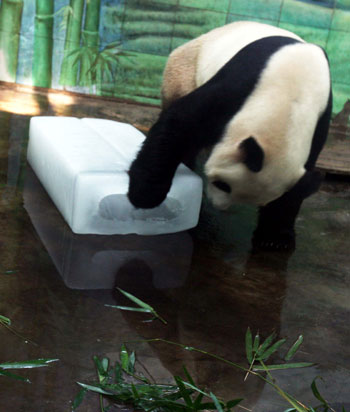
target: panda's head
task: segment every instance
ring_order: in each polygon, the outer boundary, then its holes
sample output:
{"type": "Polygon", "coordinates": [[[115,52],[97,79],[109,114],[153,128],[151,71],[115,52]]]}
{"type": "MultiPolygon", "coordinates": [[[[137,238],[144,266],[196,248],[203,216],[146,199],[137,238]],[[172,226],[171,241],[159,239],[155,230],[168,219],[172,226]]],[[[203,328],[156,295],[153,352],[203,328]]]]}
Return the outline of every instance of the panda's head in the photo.
{"type": "Polygon", "coordinates": [[[262,206],[281,196],[285,192],[290,189],[303,174],[306,171],[302,168],[296,171],[294,167],[288,167],[288,163],[283,155],[280,159],[271,158],[271,153],[263,147],[256,137],[249,136],[233,144],[229,145],[224,141],[216,145],[205,165],[205,171],[208,180],[207,193],[214,206],[220,209],[226,209],[234,203],[241,203],[262,206]]]}

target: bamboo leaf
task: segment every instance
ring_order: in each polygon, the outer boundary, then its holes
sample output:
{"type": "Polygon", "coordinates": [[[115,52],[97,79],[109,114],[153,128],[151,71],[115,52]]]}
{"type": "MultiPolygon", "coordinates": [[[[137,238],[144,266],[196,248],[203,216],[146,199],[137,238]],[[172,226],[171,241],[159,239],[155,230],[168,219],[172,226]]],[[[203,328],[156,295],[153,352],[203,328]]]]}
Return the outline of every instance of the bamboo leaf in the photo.
{"type": "Polygon", "coordinates": [[[135,398],[135,399],[139,399],[140,397],[140,395],[138,393],[136,388],[134,384],[131,384],[132,391],[135,398]]]}
{"type": "MultiPolygon", "coordinates": [[[[298,363],[281,364],[271,365],[266,365],[267,370],[282,370],[298,368],[303,368],[310,367],[316,365],[313,363],[302,362],[298,363]]],[[[254,371],[260,371],[265,370],[264,366],[258,365],[254,365],[253,368],[254,371]]]]}
{"type": "Polygon", "coordinates": [[[207,393],[199,388],[194,384],[190,384],[189,382],[182,381],[184,385],[195,391],[204,396],[210,397],[210,394],[207,393]]]}
{"type": "Polygon", "coordinates": [[[199,393],[195,400],[193,404],[193,408],[194,410],[198,410],[200,407],[202,400],[204,396],[202,393],[199,393]]]}
{"type": "Polygon", "coordinates": [[[291,360],[295,354],[298,350],[300,346],[303,342],[303,335],[300,335],[296,341],[291,347],[287,353],[284,359],[287,361],[291,360]]]}
{"type": "Polygon", "coordinates": [[[80,406],[83,401],[87,391],[85,388],[82,388],[78,393],[73,401],[72,406],[72,410],[74,411],[80,406]]]}
{"type": "Polygon", "coordinates": [[[196,386],[192,377],[185,366],[183,364],[183,369],[186,376],[186,377],[191,385],[196,386]]]}
{"type": "Polygon", "coordinates": [[[193,403],[188,391],[185,386],[183,381],[182,381],[180,377],[176,376],[174,376],[174,378],[178,386],[180,392],[187,406],[191,408],[192,410],[193,403]]]}
{"type": "Polygon", "coordinates": [[[8,362],[2,363],[0,364],[0,368],[5,369],[23,369],[32,368],[45,367],[49,365],[50,363],[58,361],[60,359],[38,359],[36,360],[31,360],[20,362],[8,362]]]}
{"type": "Polygon", "coordinates": [[[316,384],[316,380],[320,377],[316,377],[313,381],[311,385],[311,388],[314,395],[316,399],[317,399],[322,402],[323,405],[328,407],[329,406],[327,401],[323,398],[318,389],[316,384]]]}
{"type": "Polygon", "coordinates": [[[129,355],[126,348],[124,344],[121,347],[120,355],[121,365],[123,370],[127,370],[129,362],[129,355]]]}
{"type": "Polygon", "coordinates": [[[4,323],[8,325],[11,325],[11,320],[8,318],[2,315],[0,315],[0,323],[4,323]]]}
{"type": "Polygon", "coordinates": [[[133,295],[119,288],[117,288],[121,293],[136,304],[140,307],[148,310],[151,312],[153,311],[153,308],[149,305],[144,302],[133,295]]]}
{"type": "Polygon", "coordinates": [[[115,308],[122,310],[129,311],[139,312],[148,313],[153,313],[150,310],[142,308],[127,307],[125,306],[113,305],[105,304],[104,306],[115,308]]]}
{"type": "Polygon", "coordinates": [[[274,332],[268,336],[259,348],[257,352],[257,357],[261,357],[261,355],[270,345],[275,338],[276,336],[275,332],[274,332]]]}
{"type": "Polygon", "coordinates": [[[282,346],[286,341],[286,339],[281,339],[275,343],[260,356],[256,359],[260,360],[260,359],[265,361],[282,346]]]}
{"type": "Polygon", "coordinates": [[[260,337],[258,333],[255,336],[253,346],[253,352],[256,353],[258,349],[260,341],[260,337]]]}
{"type": "Polygon", "coordinates": [[[122,369],[122,368],[119,362],[116,362],[114,370],[115,374],[115,381],[116,383],[120,383],[123,382],[122,369]]]}
{"type": "Polygon", "coordinates": [[[243,401],[243,398],[239,399],[237,399],[229,401],[226,403],[226,407],[230,409],[236,406],[242,401],[243,401]]]}
{"type": "Polygon", "coordinates": [[[130,373],[134,373],[135,369],[135,365],[136,357],[134,350],[129,357],[128,368],[128,370],[130,373]]]}
{"type": "MultiPolygon", "coordinates": [[[[140,307],[149,311],[157,318],[165,324],[167,324],[167,323],[151,306],[139,299],[133,295],[119,288],[117,288],[122,294],[131,300],[140,307]]],[[[99,78],[103,78],[101,77],[102,75],[101,70],[98,66],[97,68],[97,72],[100,72],[98,76],[99,78]]]]}
{"type": "Polygon", "coordinates": [[[217,409],[217,411],[222,412],[224,412],[220,402],[219,401],[215,395],[211,392],[210,393],[210,397],[212,398],[217,409]]]}
{"type": "Polygon", "coordinates": [[[29,383],[30,383],[30,380],[21,376],[14,374],[5,370],[0,369],[0,375],[4,376],[17,380],[23,381],[29,383]]]}
{"type": "Polygon", "coordinates": [[[93,359],[96,366],[99,382],[101,383],[105,382],[108,377],[108,360],[107,358],[103,358],[102,361],[96,356],[94,356],[93,359]],[[107,367],[106,364],[106,360],[107,362],[107,367]]]}
{"type": "Polygon", "coordinates": [[[253,363],[252,340],[252,336],[250,328],[248,326],[247,332],[246,330],[245,340],[246,354],[249,365],[253,363]]]}
{"type": "Polygon", "coordinates": [[[98,386],[85,384],[83,383],[77,382],[77,384],[81,386],[83,388],[89,391],[90,391],[105,395],[113,395],[113,393],[112,392],[108,392],[98,386]]]}

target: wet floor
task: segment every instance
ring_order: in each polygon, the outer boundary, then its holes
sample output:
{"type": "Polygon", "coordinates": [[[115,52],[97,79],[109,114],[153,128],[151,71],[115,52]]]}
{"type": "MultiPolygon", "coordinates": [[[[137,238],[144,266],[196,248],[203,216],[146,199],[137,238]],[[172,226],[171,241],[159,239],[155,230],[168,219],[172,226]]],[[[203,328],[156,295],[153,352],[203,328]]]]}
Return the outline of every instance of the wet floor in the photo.
{"type": "MultiPolygon", "coordinates": [[[[289,406],[267,385],[251,375],[244,383],[244,374],[207,356],[186,351],[161,343],[134,343],[143,339],[163,338],[205,350],[246,366],[245,360],[244,337],[247,326],[265,336],[274,331],[291,343],[302,333],[305,341],[295,360],[318,363],[313,368],[274,372],[274,376],[283,388],[306,404],[318,405],[309,387],[315,376],[322,376],[319,386],[321,393],[340,411],[340,405],[350,406],[350,185],[348,181],[327,179],[320,191],[305,202],[297,222],[297,249],[291,254],[250,254],[250,239],[255,223],[255,209],[247,207],[236,207],[229,213],[216,212],[205,200],[198,227],[188,232],[154,237],[128,236],[77,236],[71,232],[26,163],[26,148],[30,116],[40,114],[111,118],[132,123],[145,130],[155,119],[158,109],[87,98],[27,93],[25,89],[15,90],[0,89],[0,275],[0,314],[11,318],[14,330],[32,342],[27,342],[0,325],[0,361],[11,361],[47,357],[60,358],[59,362],[45,369],[21,371],[22,375],[30,377],[32,385],[1,377],[0,411],[51,412],[68,411],[78,388],[75,382],[86,382],[94,376],[93,355],[117,359],[121,344],[128,340],[128,348],[136,350],[141,370],[147,369],[158,381],[169,382],[172,375],[181,374],[184,363],[198,384],[227,399],[243,397],[243,407],[258,412],[282,412],[289,406]],[[116,286],[126,290],[152,305],[169,322],[166,326],[159,322],[144,323],[145,315],[109,308],[105,304],[129,304],[116,290],[116,286]]],[[[98,399],[90,395],[80,411],[98,411],[98,399]]]]}

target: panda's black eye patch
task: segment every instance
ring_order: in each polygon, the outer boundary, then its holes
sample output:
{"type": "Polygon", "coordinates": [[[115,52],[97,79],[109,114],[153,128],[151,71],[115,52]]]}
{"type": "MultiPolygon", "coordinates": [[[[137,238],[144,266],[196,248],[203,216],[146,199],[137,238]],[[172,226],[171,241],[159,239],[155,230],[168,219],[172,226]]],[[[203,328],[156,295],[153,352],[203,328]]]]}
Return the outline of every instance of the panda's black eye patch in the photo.
{"type": "Polygon", "coordinates": [[[218,180],[216,180],[212,182],[213,185],[220,190],[225,192],[227,193],[231,193],[231,187],[225,182],[218,180]]]}

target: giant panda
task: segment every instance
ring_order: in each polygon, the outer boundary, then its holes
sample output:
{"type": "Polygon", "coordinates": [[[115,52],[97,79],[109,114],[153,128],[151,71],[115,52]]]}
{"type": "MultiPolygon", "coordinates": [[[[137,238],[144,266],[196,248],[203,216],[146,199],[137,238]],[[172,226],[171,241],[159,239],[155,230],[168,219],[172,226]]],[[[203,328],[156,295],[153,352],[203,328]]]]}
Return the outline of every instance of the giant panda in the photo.
{"type": "Polygon", "coordinates": [[[321,182],[321,175],[315,170],[315,163],[327,137],[332,107],[331,81],[327,56],[322,48],[304,41],[298,36],[286,30],[260,23],[243,21],[232,23],[215,29],[177,48],[170,54],[164,72],[162,90],[162,110],[158,119],[151,129],[128,173],[130,178],[128,196],[134,206],[140,208],[153,208],[164,200],[170,188],[174,174],[180,162],[193,158],[204,148],[209,148],[210,155],[204,166],[207,182],[207,193],[213,204],[220,209],[225,209],[234,203],[247,203],[259,207],[258,224],[253,236],[253,248],[282,249],[293,248],[295,244],[294,223],[303,200],[318,189],[321,182]]]}

